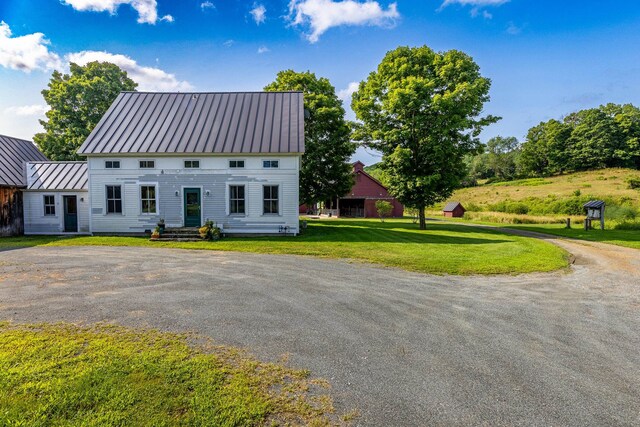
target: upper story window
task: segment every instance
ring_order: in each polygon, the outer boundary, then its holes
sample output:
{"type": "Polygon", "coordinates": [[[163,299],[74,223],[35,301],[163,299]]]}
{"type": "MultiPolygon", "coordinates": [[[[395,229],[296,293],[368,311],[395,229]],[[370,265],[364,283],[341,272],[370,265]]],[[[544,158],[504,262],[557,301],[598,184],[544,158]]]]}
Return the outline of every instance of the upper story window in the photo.
{"type": "Polygon", "coordinates": [[[279,161],[277,160],[263,160],[263,168],[279,168],[279,161]]]}
{"type": "Polygon", "coordinates": [[[200,161],[198,160],[185,160],[184,163],[184,168],[194,169],[199,168],[200,168],[200,161]]]}
{"type": "Polygon", "coordinates": [[[120,161],[108,160],[106,161],[105,162],[105,168],[110,169],[119,169],[120,167],[120,161]]]}
{"type": "Polygon", "coordinates": [[[55,216],[55,196],[53,195],[44,195],[44,215],[47,216],[55,216]]]}
{"type": "Polygon", "coordinates": [[[155,168],[155,161],[153,160],[140,160],[139,163],[139,168],[144,169],[151,169],[155,168]]]}
{"type": "Polygon", "coordinates": [[[229,163],[229,168],[244,168],[245,166],[245,161],[243,160],[230,160],[229,163]]]}

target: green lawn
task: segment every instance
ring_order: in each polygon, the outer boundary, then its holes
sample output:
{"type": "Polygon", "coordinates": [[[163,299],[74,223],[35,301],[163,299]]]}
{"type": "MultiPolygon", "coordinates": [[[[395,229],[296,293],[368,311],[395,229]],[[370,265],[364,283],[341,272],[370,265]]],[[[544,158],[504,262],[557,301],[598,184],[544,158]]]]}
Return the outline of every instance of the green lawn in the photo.
{"type": "Polygon", "coordinates": [[[557,247],[543,241],[505,234],[495,230],[477,229],[461,225],[430,222],[426,231],[421,231],[408,219],[388,220],[383,224],[378,220],[310,220],[302,237],[227,238],[217,242],[152,242],[144,238],[126,237],[78,237],[68,238],[44,237],[0,238],[0,247],[44,245],[62,246],[75,245],[141,246],[234,251],[277,254],[290,254],[359,260],[413,271],[440,274],[507,274],[555,270],[568,266],[567,253],[557,247]]]}
{"type": "Polygon", "coordinates": [[[529,224],[525,225],[499,225],[506,228],[522,229],[555,235],[565,237],[612,244],[632,248],[640,249],[640,230],[617,230],[607,229],[603,230],[597,229],[586,231],[578,225],[574,225],[572,229],[567,229],[561,224],[529,224]]]}
{"type": "Polygon", "coordinates": [[[209,345],[191,346],[187,336],[150,331],[141,331],[106,325],[83,328],[65,324],[47,325],[15,325],[0,321],[0,426],[118,426],[137,425],[160,426],[236,426],[269,424],[276,420],[282,424],[329,425],[328,415],[332,410],[330,397],[320,394],[310,395],[309,390],[329,387],[324,381],[308,379],[308,372],[294,370],[275,364],[261,363],[235,349],[209,345]]]}

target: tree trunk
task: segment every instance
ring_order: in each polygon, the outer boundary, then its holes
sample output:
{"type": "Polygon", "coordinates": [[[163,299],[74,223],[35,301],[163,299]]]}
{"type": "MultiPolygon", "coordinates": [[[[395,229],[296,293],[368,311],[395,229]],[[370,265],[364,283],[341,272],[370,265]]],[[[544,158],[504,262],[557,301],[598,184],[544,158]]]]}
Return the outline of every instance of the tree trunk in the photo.
{"type": "Polygon", "coordinates": [[[419,216],[419,226],[420,230],[425,230],[426,228],[425,209],[425,208],[421,206],[421,207],[418,208],[419,216]]]}

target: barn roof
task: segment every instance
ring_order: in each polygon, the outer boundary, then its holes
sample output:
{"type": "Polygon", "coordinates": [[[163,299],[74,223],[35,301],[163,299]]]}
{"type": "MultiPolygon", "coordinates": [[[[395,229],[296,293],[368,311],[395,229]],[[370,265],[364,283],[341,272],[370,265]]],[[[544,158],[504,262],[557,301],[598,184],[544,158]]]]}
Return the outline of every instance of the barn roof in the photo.
{"type": "Polygon", "coordinates": [[[444,212],[450,212],[454,210],[459,206],[462,207],[461,203],[456,201],[452,201],[452,202],[447,203],[443,209],[444,212]]]}
{"type": "Polygon", "coordinates": [[[605,205],[605,202],[601,200],[593,200],[584,204],[583,207],[586,208],[600,209],[601,207],[605,205]]]}
{"type": "Polygon", "coordinates": [[[27,164],[27,190],[88,190],[88,183],[87,162],[32,162],[27,164]]]}
{"type": "Polygon", "coordinates": [[[77,152],[83,155],[142,153],[182,154],[265,153],[304,153],[304,117],[303,94],[299,92],[241,92],[185,93],[122,92],[77,152]]]}
{"type": "Polygon", "coordinates": [[[0,135],[0,185],[22,187],[26,186],[25,165],[27,161],[48,160],[37,148],[32,142],[16,138],[0,135]]]}

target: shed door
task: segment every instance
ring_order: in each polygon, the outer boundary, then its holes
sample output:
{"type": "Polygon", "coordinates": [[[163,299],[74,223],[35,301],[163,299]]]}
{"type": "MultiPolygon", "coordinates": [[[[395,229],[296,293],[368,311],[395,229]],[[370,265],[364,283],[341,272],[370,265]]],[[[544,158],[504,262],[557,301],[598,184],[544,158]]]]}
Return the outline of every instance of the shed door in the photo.
{"type": "Polygon", "coordinates": [[[77,232],[78,230],[77,200],[77,196],[63,196],[64,210],[64,232],[77,232]]]}

